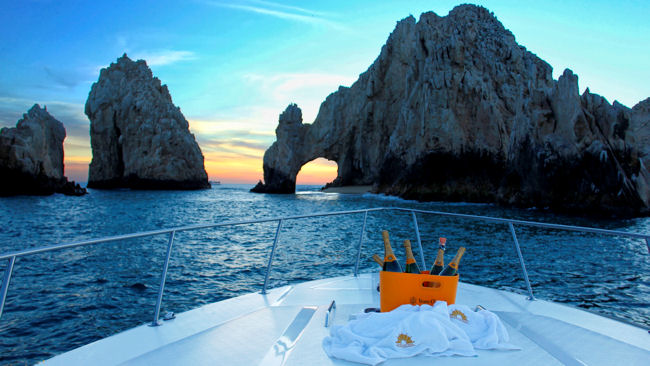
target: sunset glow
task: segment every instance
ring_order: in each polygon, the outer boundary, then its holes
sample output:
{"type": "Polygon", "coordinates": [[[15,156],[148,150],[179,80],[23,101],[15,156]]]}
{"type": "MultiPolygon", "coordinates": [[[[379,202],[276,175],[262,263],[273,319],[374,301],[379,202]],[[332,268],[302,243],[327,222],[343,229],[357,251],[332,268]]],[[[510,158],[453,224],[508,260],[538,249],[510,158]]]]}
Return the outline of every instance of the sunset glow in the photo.
{"type": "Polygon", "coordinates": [[[338,170],[338,166],[336,162],[322,158],[318,158],[304,165],[299,172],[296,180],[296,184],[318,184],[323,185],[332,181],[336,178],[338,170]]]}

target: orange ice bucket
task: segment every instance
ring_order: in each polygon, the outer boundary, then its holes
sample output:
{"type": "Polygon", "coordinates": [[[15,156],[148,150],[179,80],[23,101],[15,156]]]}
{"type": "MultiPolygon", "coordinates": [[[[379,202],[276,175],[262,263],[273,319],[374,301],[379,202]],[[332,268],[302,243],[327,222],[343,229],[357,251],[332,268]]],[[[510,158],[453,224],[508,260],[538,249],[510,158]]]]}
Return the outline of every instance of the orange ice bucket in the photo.
{"type": "Polygon", "coordinates": [[[388,312],[404,304],[419,305],[425,304],[432,305],[437,301],[445,301],[449,304],[454,304],[456,296],[459,275],[448,276],[429,275],[427,271],[420,274],[380,271],[380,308],[382,312],[388,312]]]}

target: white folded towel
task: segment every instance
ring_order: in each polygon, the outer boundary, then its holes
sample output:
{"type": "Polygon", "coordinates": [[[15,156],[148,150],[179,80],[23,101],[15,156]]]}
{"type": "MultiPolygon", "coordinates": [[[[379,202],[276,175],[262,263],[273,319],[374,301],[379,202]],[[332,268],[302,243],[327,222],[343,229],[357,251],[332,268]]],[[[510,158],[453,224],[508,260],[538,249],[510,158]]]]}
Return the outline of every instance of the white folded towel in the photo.
{"type": "Polygon", "coordinates": [[[458,355],[463,356],[476,356],[475,349],[519,349],[508,343],[509,338],[506,330],[497,315],[485,310],[474,312],[465,306],[459,305],[447,306],[446,302],[438,301],[434,306],[424,305],[419,306],[403,305],[390,312],[364,314],[342,326],[333,326],[329,337],[324,338],[323,347],[328,356],[371,365],[375,365],[391,358],[403,358],[417,355],[438,356],[458,355]]]}

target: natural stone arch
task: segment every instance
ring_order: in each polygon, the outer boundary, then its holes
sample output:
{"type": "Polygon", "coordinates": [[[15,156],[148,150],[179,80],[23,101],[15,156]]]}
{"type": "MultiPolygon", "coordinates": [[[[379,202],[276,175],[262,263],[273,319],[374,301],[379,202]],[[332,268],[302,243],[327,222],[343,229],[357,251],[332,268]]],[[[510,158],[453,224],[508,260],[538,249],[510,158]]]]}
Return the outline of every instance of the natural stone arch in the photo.
{"type": "Polygon", "coordinates": [[[336,179],[338,172],[338,162],[321,157],[319,157],[308,162],[301,167],[296,178],[296,184],[301,185],[299,184],[315,185],[317,184],[322,185],[329,184],[336,179]]]}
{"type": "Polygon", "coordinates": [[[310,125],[302,124],[302,112],[296,104],[290,104],[280,116],[276,133],[277,139],[264,154],[264,185],[261,181],[252,191],[257,192],[280,193],[295,193],[296,178],[302,166],[319,157],[323,157],[329,160],[337,161],[333,156],[322,154],[314,149],[313,145],[305,142],[308,138],[310,125]]]}
{"type": "MultiPolygon", "coordinates": [[[[303,124],[301,108],[294,104],[290,104],[280,116],[276,133],[277,139],[265,153],[263,165],[264,175],[264,183],[260,181],[251,191],[262,193],[295,193],[296,178],[302,166],[315,159],[322,158],[336,162],[338,167],[337,178],[329,184],[334,186],[371,184],[371,179],[357,174],[363,170],[355,166],[355,162],[361,160],[356,157],[357,150],[351,149],[349,144],[341,144],[339,139],[330,137],[331,130],[322,126],[317,120],[314,124],[303,124]]],[[[339,131],[341,138],[348,138],[353,135],[339,131]]]]}
{"type": "Polygon", "coordinates": [[[648,147],[650,98],[631,109],[586,91],[580,96],[577,76],[567,69],[557,81],[553,79],[551,66],[516,43],[514,36],[485,8],[467,4],[456,7],[445,18],[431,12],[422,14],[418,22],[411,16],[399,22],[373,64],[349,87],[341,87],[324,100],[313,124],[303,124],[299,108],[293,104],[282,114],[276,132],[277,140],[264,155],[264,181],[252,190],[257,192],[294,193],[296,175],[303,164],[319,155],[338,162],[339,170],[333,185],[373,185],[372,190],[409,199],[491,202],[524,207],[547,207],[556,211],[595,214],[650,214],[650,151],[648,147]]]}

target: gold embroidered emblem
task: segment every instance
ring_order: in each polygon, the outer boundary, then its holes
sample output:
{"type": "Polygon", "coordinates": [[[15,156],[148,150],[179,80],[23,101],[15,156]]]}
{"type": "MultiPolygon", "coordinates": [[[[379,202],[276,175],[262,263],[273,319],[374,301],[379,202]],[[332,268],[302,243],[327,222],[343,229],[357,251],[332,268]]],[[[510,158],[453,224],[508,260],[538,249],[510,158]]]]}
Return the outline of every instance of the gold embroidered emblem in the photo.
{"type": "Polygon", "coordinates": [[[466,315],[459,310],[455,310],[450,314],[450,318],[459,320],[465,323],[469,322],[468,321],[466,315]]]}
{"type": "Polygon", "coordinates": [[[406,334],[402,333],[397,337],[396,346],[398,347],[405,348],[415,346],[415,344],[411,337],[406,334]]]}

